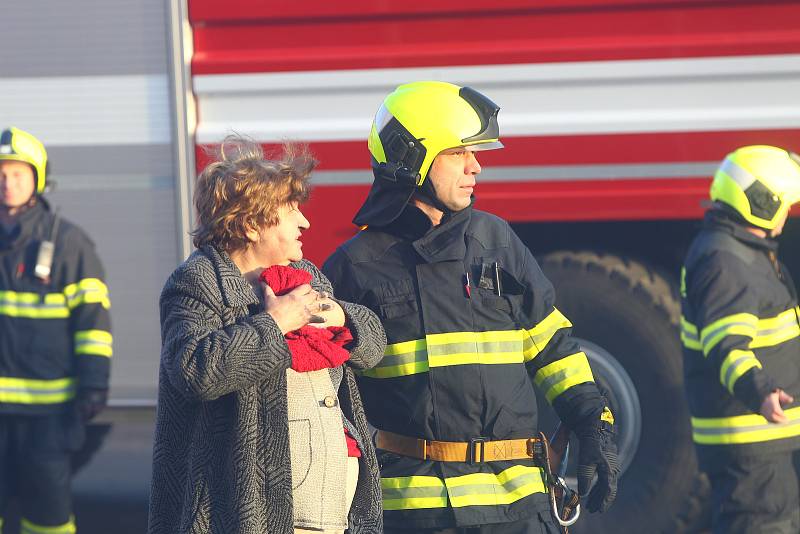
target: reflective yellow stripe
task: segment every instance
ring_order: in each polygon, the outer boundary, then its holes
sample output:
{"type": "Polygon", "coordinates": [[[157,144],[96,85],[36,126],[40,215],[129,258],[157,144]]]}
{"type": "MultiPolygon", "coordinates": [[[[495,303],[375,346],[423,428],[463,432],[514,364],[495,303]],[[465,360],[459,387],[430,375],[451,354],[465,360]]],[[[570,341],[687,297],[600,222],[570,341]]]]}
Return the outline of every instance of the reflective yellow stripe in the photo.
{"type": "Polygon", "coordinates": [[[71,310],[83,304],[88,304],[99,303],[106,309],[110,309],[110,301],[106,284],[99,279],[95,278],[87,278],[65,287],[64,292],[67,298],[67,305],[71,310]]]}
{"type": "Polygon", "coordinates": [[[704,354],[707,356],[710,351],[723,339],[728,336],[735,335],[739,335],[752,338],[756,336],[758,322],[758,318],[752,314],[744,313],[739,313],[719,319],[702,329],[700,336],[704,354]]]}
{"type": "Polygon", "coordinates": [[[376,367],[362,371],[364,376],[383,379],[410,375],[427,372],[429,368],[427,357],[427,340],[421,339],[391,344],[386,347],[384,357],[376,367]]]}
{"type": "Polygon", "coordinates": [[[381,478],[381,484],[383,499],[383,506],[385,510],[419,509],[424,508],[442,508],[447,507],[448,502],[446,489],[443,481],[437,477],[425,476],[412,476],[407,477],[381,478]]]}
{"type": "Polygon", "coordinates": [[[87,354],[100,356],[111,357],[113,353],[112,346],[113,339],[111,333],[103,330],[87,330],[75,332],[74,339],[74,350],[75,354],[87,354]]]}
{"type": "Polygon", "coordinates": [[[760,362],[751,351],[736,350],[732,350],[723,361],[720,370],[720,380],[723,386],[732,394],[735,383],[740,377],[750,369],[754,367],[761,368],[762,366],[760,362]]]}
{"type": "Polygon", "coordinates": [[[681,340],[683,344],[687,349],[700,351],[702,350],[702,346],[696,326],[688,322],[682,314],[681,316],[680,322],[681,332],[681,340]]]}
{"type": "Polygon", "coordinates": [[[548,401],[552,403],[553,399],[575,385],[594,381],[590,366],[584,352],[579,352],[563,358],[545,366],[536,373],[534,380],[535,384],[543,391],[548,401]]]}
{"type": "Polygon", "coordinates": [[[441,367],[458,365],[479,364],[488,365],[522,363],[522,332],[517,329],[507,331],[459,332],[426,335],[427,342],[428,362],[430,367],[441,367]]]}
{"type": "Polygon", "coordinates": [[[784,410],[789,422],[781,424],[769,423],[763,416],[752,414],[721,418],[700,418],[692,417],[693,439],[697,444],[716,445],[756,443],[792,437],[800,435],[800,407],[784,410]]]}
{"type": "Polygon", "coordinates": [[[498,473],[478,473],[442,479],[429,476],[421,476],[381,478],[384,510],[395,510],[448,507],[448,498],[450,505],[455,508],[469,506],[493,506],[510,504],[535,493],[547,493],[542,468],[517,465],[498,473]]]}
{"type": "Polygon", "coordinates": [[[56,526],[43,526],[35,524],[24,518],[21,519],[21,525],[20,534],[76,534],[76,526],[74,516],[70,516],[69,522],[56,526]]]}
{"type": "Polygon", "coordinates": [[[522,363],[523,330],[508,330],[503,331],[471,332],[454,332],[428,335],[425,339],[407,341],[388,345],[384,353],[384,357],[376,367],[363,371],[363,376],[375,378],[390,378],[428,372],[430,368],[474,364],[489,365],[522,363]]]}
{"type": "Polygon", "coordinates": [[[74,397],[76,381],[72,378],[66,378],[51,380],[40,380],[4,377],[0,377],[0,402],[22,404],[53,404],[62,403],[70,400],[74,397]]]}
{"type": "Polygon", "coordinates": [[[756,336],[750,344],[750,348],[757,348],[774,346],[800,336],[800,326],[795,309],[790,309],[772,318],[762,319],[758,321],[756,336]]]}
{"type": "Polygon", "coordinates": [[[546,489],[542,468],[516,465],[497,474],[489,473],[478,473],[445,479],[451,502],[452,507],[456,508],[468,506],[487,506],[507,505],[535,493],[546,493],[546,489]]]}
{"type": "Polygon", "coordinates": [[[36,319],[55,319],[68,318],[70,313],[69,309],[66,304],[66,297],[60,293],[53,293],[45,294],[43,299],[39,293],[0,291],[0,315],[36,319]]]}
{"type": "Polygon", "coordinates": [[[559,310],[554,308],[552,312],[533,328],[524,331],[524,344],[523,351],[524,361],[530,361],[544,349],[555,334],[559,329],[572,327],[571,323],[559,310]]]}
{"type": "Polygon", "coordinates": [[[697,327],[681,316],[681,340],[686,348],[692,350],[703,350],[705,355],[727,335],[741,335],[752,338],[748,347],[752,349],[775,346],[800,336],[800,307],[787,310],[774,317],[759,319],[750,314],[738,314],[727,317],[715,322],[703,329],[703,343],[701,344],[697,335],[697,327]]]}

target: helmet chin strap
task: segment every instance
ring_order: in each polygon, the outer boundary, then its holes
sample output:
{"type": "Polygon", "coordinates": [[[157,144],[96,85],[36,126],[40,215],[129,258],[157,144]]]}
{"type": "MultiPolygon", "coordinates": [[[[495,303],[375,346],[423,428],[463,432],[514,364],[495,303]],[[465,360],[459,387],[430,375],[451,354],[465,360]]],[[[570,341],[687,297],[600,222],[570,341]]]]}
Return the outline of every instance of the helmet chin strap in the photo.
{"type": "Polygon", "coordinates": [[[445,216],[449,216],[451,214],[451,210],[444,205],[438,197],[434,186],[431,180],[426,177],[422,184],[415,192],[415,196],[420,200],[432,206],[438,210],[443,212],[445,216]]]}

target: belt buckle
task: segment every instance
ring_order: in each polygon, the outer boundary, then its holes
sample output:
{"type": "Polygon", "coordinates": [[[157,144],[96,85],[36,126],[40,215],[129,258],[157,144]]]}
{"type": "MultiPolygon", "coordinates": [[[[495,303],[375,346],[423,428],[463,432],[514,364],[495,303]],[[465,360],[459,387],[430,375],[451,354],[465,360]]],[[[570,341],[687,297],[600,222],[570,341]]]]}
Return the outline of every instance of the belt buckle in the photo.
{"type": "Polygon", "coordinates": [[[467,462],[469,465],[473,465],[477,463],[485,463],[485,444],[489,439],[485,437],[475,437],[477,438],[472,438],[468,441],[467,454],[467,462]],[[475,460],[475,456],[476,448],[480,444],[480,456],[478,461],[475,460]]]}

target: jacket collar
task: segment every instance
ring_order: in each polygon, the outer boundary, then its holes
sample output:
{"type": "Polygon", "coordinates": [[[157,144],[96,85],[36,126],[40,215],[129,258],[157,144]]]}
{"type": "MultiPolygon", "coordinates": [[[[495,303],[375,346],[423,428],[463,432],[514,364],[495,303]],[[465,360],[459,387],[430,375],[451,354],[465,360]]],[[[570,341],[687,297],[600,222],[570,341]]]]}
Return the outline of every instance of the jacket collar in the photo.
{"type": "Polygon", "coordinates": [[[704,226],[710,229],[722,231],[730,235],[739,241],[749,246],[768,252],[777,253],[779,245],[775,239],[767,237],[763,238],[755,235],[748,231],[746,225],[734,219],[724,212],[719,210],[709,210],[706,214],[704,220],[704,226]]]}
{"type": "Polygon", "coordinates": [[[0,249],[8,250],[13,248],[28,241],[31,235],[33,235],[37,226],[41,223],[42,216],[51,212],[49,203],[41,197],[38,197],[35,203],[20,214],[16,220],[16,224],[10,228],[0,225],[0,249]]]}
{"type": "Polygon", "coordinates": [[[413,246],[423,259],[429,263],[446,261],[463,260],[466,254],[465,234],[472,216],[472,205],[462,210],[450,215],[437,226],[431,228],[420,238],[413,242],[413,246]]]}
{"type": "Polygon", "coordinates": [[[208,257],[214,266],[224,304],[229,307],[240,307],[258,304],[260,301],[253,288],[243,276],[227,252],[210,245],[206,245],[200,248],[201,253],[208,257]]]}

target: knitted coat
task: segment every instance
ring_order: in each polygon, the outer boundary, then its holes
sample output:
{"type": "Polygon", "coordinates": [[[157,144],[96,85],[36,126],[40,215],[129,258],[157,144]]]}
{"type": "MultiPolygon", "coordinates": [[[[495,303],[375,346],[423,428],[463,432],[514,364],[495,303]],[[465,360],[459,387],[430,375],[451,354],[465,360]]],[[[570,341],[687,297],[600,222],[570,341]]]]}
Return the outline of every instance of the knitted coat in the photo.
{"type": "MultiPolygon", "coordinates": [[[[291,534],[293,530],[292,488],[288,431],[286,370],[291,364],[291,356],[283,334],[259,302],[259,298],[227,254],[207,245],[196,251],[168,279],[160,297],[162,345],[148,530],[149,534],[291,534]]],[[[376,456],[369,440],[365,440],[358,483],[349,518],[350,533],[382,533],[381,494],[376,456]]],[[[373,366],[382,358],[386,338],[379,320],[370,310],[358,305],[340,302],[355,340],[349,347],[352,359],[373,366]]],[[[352,371],[346,364],[339,394],[341,410],[363,437],[370,434],[352,371]]],[[[329,282],[312,263],[305,260],[291,265],[312,272],[314,289],[333,293],[329,282]]]]}

